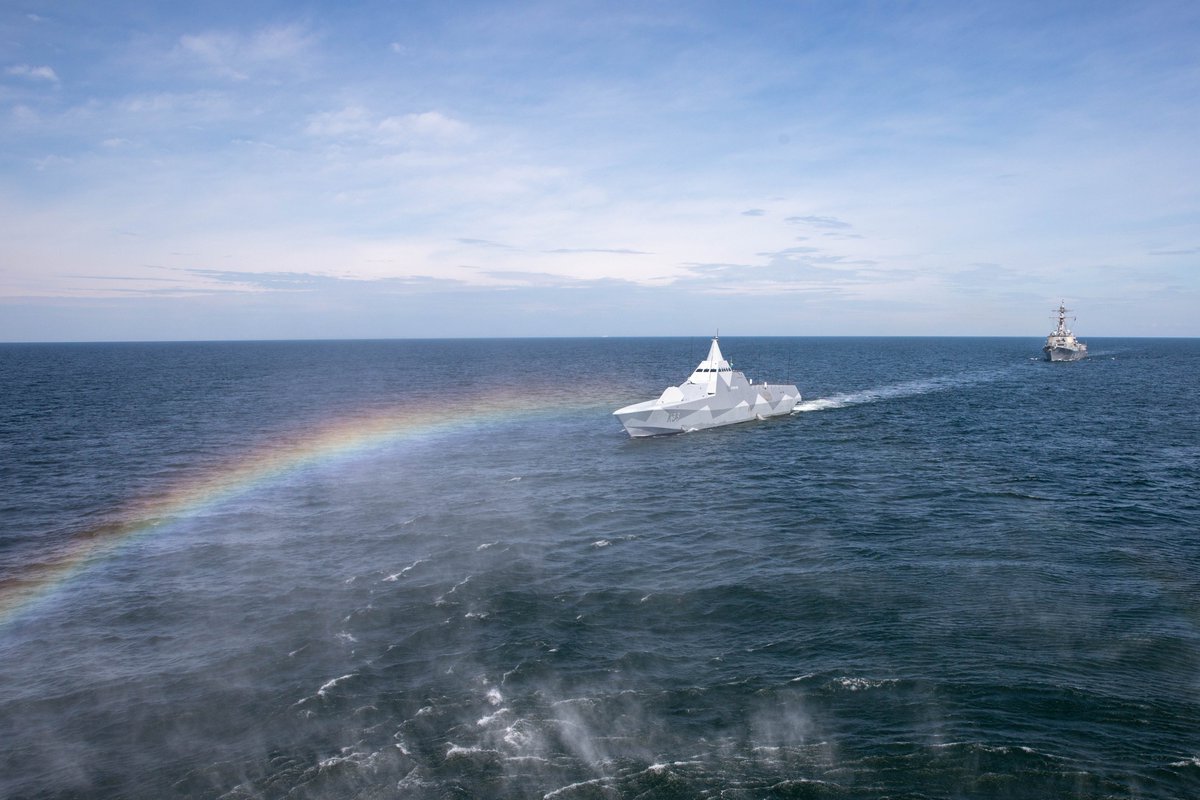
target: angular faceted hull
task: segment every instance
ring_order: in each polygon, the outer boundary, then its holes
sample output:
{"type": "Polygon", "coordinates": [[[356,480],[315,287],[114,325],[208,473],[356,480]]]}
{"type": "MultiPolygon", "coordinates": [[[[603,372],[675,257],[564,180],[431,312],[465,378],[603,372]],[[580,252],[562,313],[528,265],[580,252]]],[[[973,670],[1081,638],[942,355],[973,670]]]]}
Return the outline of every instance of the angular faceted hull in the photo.
{"type": "Polygon", "coordinates": [[[642,402],[614,411],[631,437],[643,437],[700,430],[787,414],[793,411],[800,398],[800,391],[793,385],[758,384],[751,386],[744,386],[704,397],[676,402],[664,402],[660,399],[642,402]]]}

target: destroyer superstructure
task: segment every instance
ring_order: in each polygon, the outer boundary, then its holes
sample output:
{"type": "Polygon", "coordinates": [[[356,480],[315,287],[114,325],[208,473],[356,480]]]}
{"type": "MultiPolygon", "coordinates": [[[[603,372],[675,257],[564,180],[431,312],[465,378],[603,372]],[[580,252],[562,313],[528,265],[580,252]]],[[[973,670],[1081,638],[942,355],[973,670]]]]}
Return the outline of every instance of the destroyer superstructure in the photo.
{"type": "Polygon", "coordinates": [[[1061,301],[1057,311],[1057,329],[1050,333],[1043,348],[1046,360],[1054,362],[1079,360],[1085,357],[1087,353],[1087,347],[1086,343],[1078,341],[1072,331],[1066,327],[1066,314],[1069,312],[1061,301]]]}
{"type": "Polygon", "coordinates": [[[659,398],[630,405],[614,412],[632,438],[699,430],[791,413],[800,399],[800,393],[795,385],[752,383],[740,371],[736,371],[721,353],[717,337],[713,337],[707,358],[700,363],[684,383],[668,387],[659,398]]]}

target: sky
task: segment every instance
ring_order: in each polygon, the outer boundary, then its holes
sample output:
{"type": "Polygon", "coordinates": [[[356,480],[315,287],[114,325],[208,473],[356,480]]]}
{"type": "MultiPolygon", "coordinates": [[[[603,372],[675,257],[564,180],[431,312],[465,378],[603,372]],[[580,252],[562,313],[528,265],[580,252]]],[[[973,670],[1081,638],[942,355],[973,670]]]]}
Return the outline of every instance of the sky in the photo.
{"type": "Polygon", "coordinates": [[[15,0],[0,8],[0,341],[79,341],[537,336],[944,335],[1046,336],[1060,299],[1072,310],[1079,336],[1200,336],[1200,4],[1193,2],[1026,2],[794,0],[787,2],[422,2],[110,2],[15,0]]]}

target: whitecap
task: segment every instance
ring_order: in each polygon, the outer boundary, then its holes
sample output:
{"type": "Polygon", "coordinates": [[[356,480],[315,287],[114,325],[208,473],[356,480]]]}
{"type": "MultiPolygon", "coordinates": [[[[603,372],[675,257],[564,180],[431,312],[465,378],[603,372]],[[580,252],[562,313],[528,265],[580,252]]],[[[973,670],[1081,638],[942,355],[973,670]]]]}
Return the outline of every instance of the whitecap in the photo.
{"type": "Polygon", "coordinates": [[[447,748],[446,757],[448,759],[456,757],[463,757],[467,758],[479,754],[499,755],[498,751],[477,747],[467,747],[453,744],[449,744],[447,748]]]}
{"type": "Polygon", "coordinates": [[[343,754],[338,756],[333,756],[320,760],[317,765],[319,770],[324,770],[348,762],[360,767],[364,767],[368,768],[372,766],[378,757],[378,753],[366,753],[353,751],[348,748],[343,750],[343,754]]]}
{"type": "Polygon", "coordinates": [[[601,539],[592,543],[592,547],[596,548],[600,548],[607,547],[611,545],[611,541],[605,539],[601,539]]]}
{"type": "Polygon", "coordinates": [[[548,758],[540,756],[530,755],[517,755],[515,756],[509,756],[505,758],[506,762],[519,764],[523,763],[548,764],[552,763],[548,758]]]}
{"type": "Polygon", "coordinates": [[[414,788],[426,788],[435,786],[435,784],[424,779],[421,767],[414,767],[408,774],[397,783],[397,789],[402,791],[414,788]]]}
{"type": "Polygon", "coordinates": [[[454,594],[459,588],[468,584],[471,580],[472,575],[467,577],[453,586],[446,592],[434,601],[435,606],[439,607],[447,603],[447,597],[452,594],[454,594]]]}
{"type": "MultiPolygon", "coordinates": [[[[535,733],[531,730],[530,725],[519,720],[506,728],[503,740],[509,747],[518,750],[524,750],[529,749],[530,745],[535,741],[535,733]]],[[[545,760],[539,757],[525,756],[528,758],[538,758],[538,760],[545,760]]]]}
{"type": "Polygon", "coordinates": [[[838,787],[838,784],[823,780],[811,778],[796,777],[798,778],[789,778],[774,784],[770,787],[772,791],[784,791],[789,789],[798,787],[817,786],[838,787]]]}
{"type": "Polygon", "coordinates": [[[384,581],[393,582],[402,577],[419,565],[426,562],[428,559],[418,559],[408,566],[395,573],[383,578],[384,581]]]}
{"type": "Polygon", "coordinates": [[[694,761],[678,761],[667,763],[654,763],[645,768],[643,774],[647,773],[656,775],[660,775],[669,771],[673,768],[675,769],[699,766],[703,766],[704,762],[692,760],[694,761]]]}
{"type": "Polygon", "coordinates": [[[335,687],[341,682],[350,678],[354,677],[357,673],[351,673],[330,680],[320,687],[317,693],[317,696],[324,698],[329,690],[333,689],[335,687]]]}
{"type": "Polygon", "coordinates": [[[486,715],[480,718],[476,723],[477,727],[487,727],[501,718],[507,716],[510,712],[510,710],[506,708],[501,708],[490,714],[486,715]]]}
{"type": "Polygon", "coordinates": [[[833,683],[851,691],[860,691],[898,684],[898,679],[873,679],[853,677],[841,677],[833,681],[833,683]]]}
{"type": "Polygon", "coordinates": [[[592,786],[605,786],[612,780],[608,778],[597,778],[591,780],[574,783],[567,785],[551,791],[543,795],[543,800],[551,800],[551,799],[580,788],[592,786]]]}

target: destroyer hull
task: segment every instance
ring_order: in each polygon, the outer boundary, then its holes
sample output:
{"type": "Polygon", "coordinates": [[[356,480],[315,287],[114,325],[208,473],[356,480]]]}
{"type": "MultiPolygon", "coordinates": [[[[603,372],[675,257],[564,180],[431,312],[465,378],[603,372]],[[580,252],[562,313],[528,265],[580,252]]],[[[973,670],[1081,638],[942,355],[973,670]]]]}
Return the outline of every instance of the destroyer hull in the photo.
{"type": "Polygon", "coordinates": [[[1056,347],[1047,346],[1043,348],[1046,360],[1053,362],[1062,362],[1077,361],[1083,359],[1087,353],[1086,347],[1078,348],[1056,347]]]}
{"type": "Polygon", "coordinates": [[[1043,350],[1046,360],[1052,362],[1067,362],[1080,360],[1087,355],[1087,343],[1079,341],[1073,333],[1066,327],[1066,316],[1068,311],[1061,302],[1056,312],[1058,327],[1047,336],[1043,350]]]}
{"type": "Polygon", "coordinates": [[[636,438],[694,431],[789,414],[800,400],[800,393],[796,386],[763,384],[741,391],[734,391],[712,396],[672,403],[654,400],[625,407],[614,412],[630,436],[636,438]]]}

